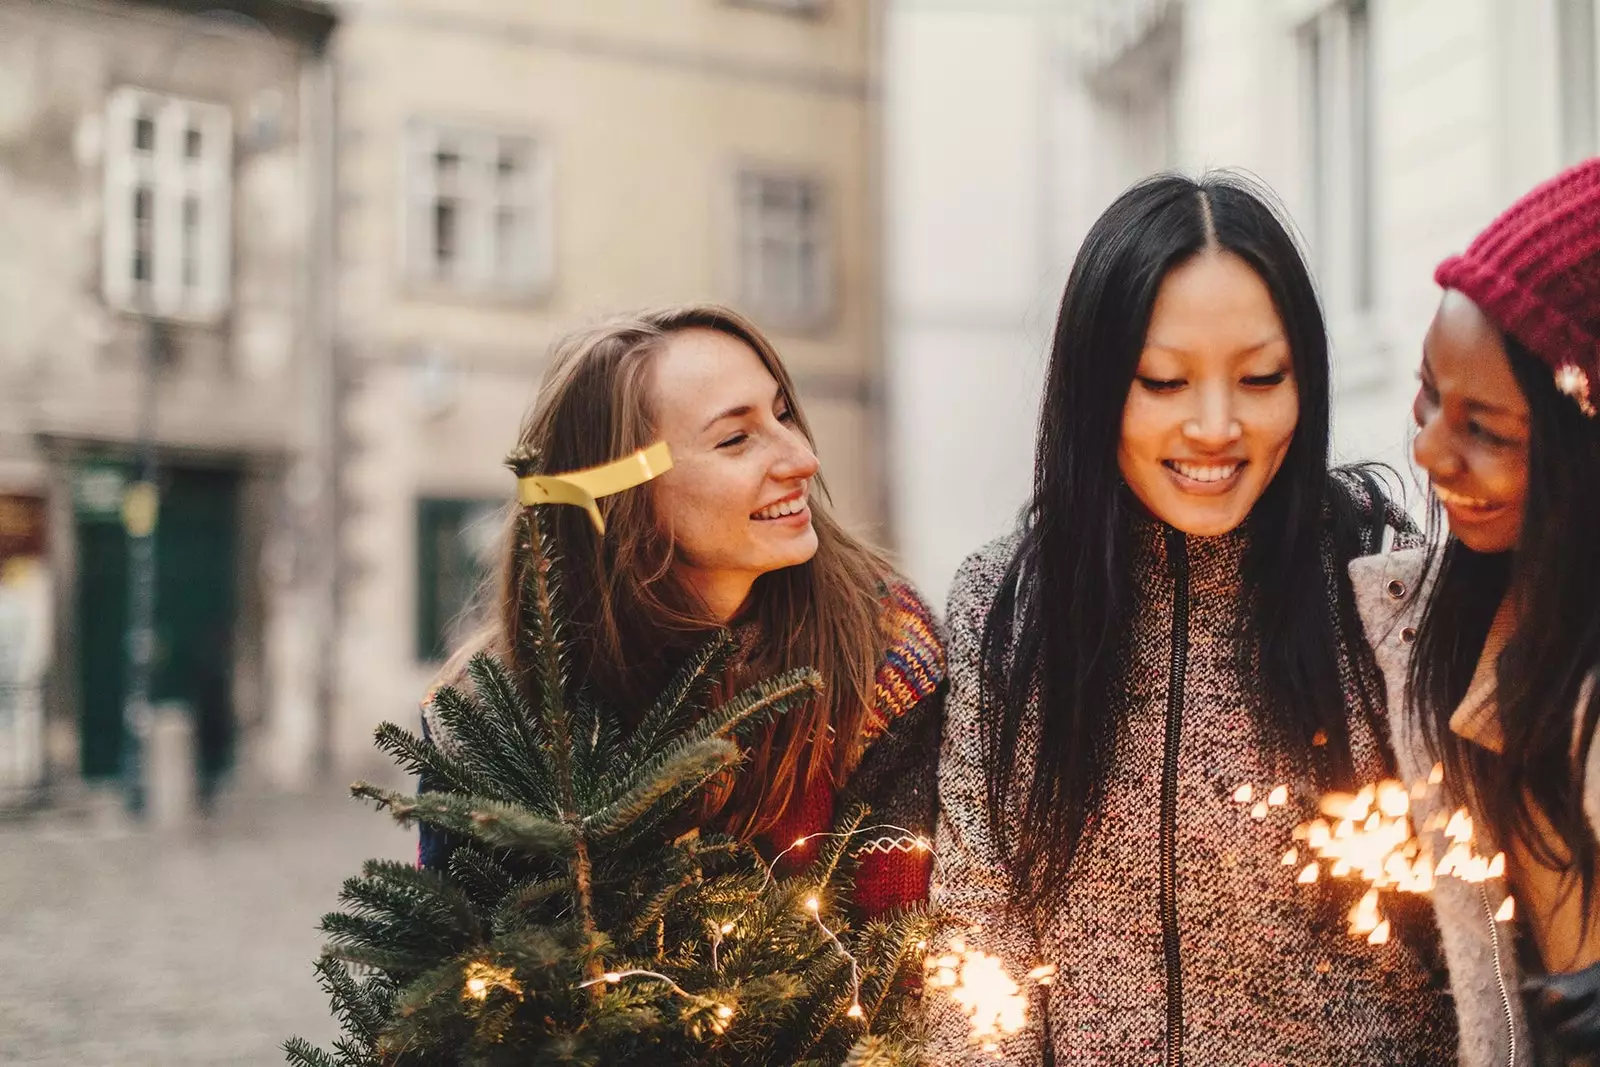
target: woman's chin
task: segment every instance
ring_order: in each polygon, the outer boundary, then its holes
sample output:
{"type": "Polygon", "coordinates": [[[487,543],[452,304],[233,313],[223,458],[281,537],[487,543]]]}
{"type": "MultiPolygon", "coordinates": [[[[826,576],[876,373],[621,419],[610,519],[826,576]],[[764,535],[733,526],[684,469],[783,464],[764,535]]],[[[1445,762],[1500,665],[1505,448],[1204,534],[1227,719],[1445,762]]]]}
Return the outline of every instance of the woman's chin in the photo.
{"type": "Polygon", "coordinates": [[[1248,516],[1250,508],[1245,506],[1233,493],[1223,497],[1182,499],[1163,502],[1165,506],[1152,512],[1163,522],[1186,535],[1196,537],[1220,537],[1238,528],[1248,516]]]}
{"type": "Polygon", "coordinates": [[[818,549],[818,537],[813,527],[808,523],[802,530],[797,531],[781,546],[770,546],[761,569],[765,572],[775,571],[801,565],[810,561],[815,556],[818,549]]]}

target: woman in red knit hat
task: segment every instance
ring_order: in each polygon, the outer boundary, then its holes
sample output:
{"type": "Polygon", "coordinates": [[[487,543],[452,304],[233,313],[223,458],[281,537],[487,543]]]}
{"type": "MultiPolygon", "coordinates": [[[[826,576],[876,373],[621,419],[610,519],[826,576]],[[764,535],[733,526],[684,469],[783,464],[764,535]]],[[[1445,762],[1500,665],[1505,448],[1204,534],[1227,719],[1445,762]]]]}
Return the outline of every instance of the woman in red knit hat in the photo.
{"type": "Polygon", "coordinates": [[[1435,273],[1444,295],[1425,340],[1416,399],[1414,454],[1450,527],[1442,548],[1356,562],[1351,568],[1369,635],[1390,683],[1391,707],[1407,706],[1393,735],[1402,774],[1418,778],[1443,763],[1446,805],[1467,805],[1476,821],[1479,851],[1501,849],[1508,855],[1505,886],[1440,880],[1434,899],[1460,1015],[1463,1064],[1578,1062],[1600,1047],[1600,855],[1596,828],[1600,815],[1600,688],[1600,289],[1600,165],[1600,158],[1571,169],[1527,194],[1435,273]]]}
{"type": "MultiPolygon", "coordinates": [[[[690,653],[718,628],[730,627],[742,643],[721,691],[727,696],[749,681],[799,666],[814,666],[825,680],[822,695],[778,719],[756,739],[739,774],[711,789],[693,825],[753,841],[769,858],[807,835],[828,831],[846,803],[865,800],[874,818],[931,838],[935,799],[933,781],[945,655],[932,615],[916,593],[877,552],[844,530],[828,513],[812,436],[787,371],[769,340],[749,320],[725,307],[695,304],[642,312],[574,332],[552,345],[548,373],[518,439],[554,471],[598,466],[663,439],[671,448],[675,466],[646,486],[604,499],[605,533],[599,536],[581,508],[547,509],[543,522],[552,557],[561,561],[565,633],[573,686],[590,690],[623,714],[645,710],[690,653]]],[[[870,916],[925,898],[930,858],[924,849],[864,851],[853,882],[855,909],[870,916]]],[[[471,655],[482,649],[513,657],[509,633],[519,616],[511,536],[507,532],[496,619],[455,656],[441,676],[454,682],[471,655]]],[[[419,853],[423,867],[443,866],[453,845],[446,835],[424,828],[419,853]]],[[[425,708],[424,727],[435,743],[450,744],[441,724],[425,708]]],[[[790,861],[804,865],[816,850],[798,849],[790,861]]]]}

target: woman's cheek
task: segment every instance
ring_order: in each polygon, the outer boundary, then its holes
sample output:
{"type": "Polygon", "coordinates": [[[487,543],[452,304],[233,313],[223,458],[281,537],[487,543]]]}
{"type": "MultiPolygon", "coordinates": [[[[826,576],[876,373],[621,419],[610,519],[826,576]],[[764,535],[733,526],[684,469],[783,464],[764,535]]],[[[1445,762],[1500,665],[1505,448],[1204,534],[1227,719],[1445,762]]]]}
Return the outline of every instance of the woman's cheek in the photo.
{"type": "Polygon", "coordinates": [[[1277,452],[1287,448],[1297,427],[1299,415],[1298,397],[1296,391],[1285,388],[1276,390],[1257,407],[1253,428],[1259,443],[1270,451],[1277,452]]]}

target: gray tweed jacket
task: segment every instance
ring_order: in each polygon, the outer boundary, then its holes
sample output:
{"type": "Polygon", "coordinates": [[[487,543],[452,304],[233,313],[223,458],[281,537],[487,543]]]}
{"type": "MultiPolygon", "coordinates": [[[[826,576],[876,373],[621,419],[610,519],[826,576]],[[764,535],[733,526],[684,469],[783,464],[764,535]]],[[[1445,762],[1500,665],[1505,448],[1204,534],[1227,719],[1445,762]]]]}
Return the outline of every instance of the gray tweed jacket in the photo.
{"type": "MultiPolygon", "coordinates": [[[[1142,608],[1127,645],[1126,682],[1114,698],[1121,729],[1103,811],[1077,859],[1063,903],[1047,911],[1018,914],[1007,906],[1007,874],[985,816],[985,772],[978,684],[982,629],[1018,540],[1004,537],[966,560],[955,579],[948,612],[951,687],[941,748],[939,819],[932,900],[970,931],[970,944],[1000,956],[1014,976],[1046,960],[1060,968],[1053,985],[1033,990],[1029,1026],[988,1054],[969,1041],[970,1026],[942,997],[931,997],[932,1064],[1091,1064],[1109,1067],[1307,1065],[1435,1065],[1449,1062],[1456,1044],[1449,1002],[1436,971],[1404,937],[1376,947],[1347,935],[1345,915],[1356,893],[1343,881],[1300,887],[1283,860],[1295,825],[1312,814],[1315,799],[1305,786],[1258,822],[1234,797],[1237,787],[1250,783],[1260,798],[1275,784],[1293,781],[1290,755],[1259,735],[1249,706],[1259,657],[1246,613],[1240,575],[1248,534],[1188,539],[1150,522],[1139,531],[1137,578],[1142,608]],[[1162,850],[1163,788],[1177,789],[1170,853],[1162,850]],[[1163,897],[1163,870],[1175,874],[1175,894],[1163,897]],[[1187,627],[1174,606],[1187,605],[1187,627]]],[[[1353,709],[1349,724],[1359,778],[1372,781],[1384,774],[1383,742],[1353,709]]],[[[1026,766],[1044,709],[1033,706],[1020,744],[1026,766]]],[[[1354,709],[1356,679],[1345,679],[1354,709]]]]}

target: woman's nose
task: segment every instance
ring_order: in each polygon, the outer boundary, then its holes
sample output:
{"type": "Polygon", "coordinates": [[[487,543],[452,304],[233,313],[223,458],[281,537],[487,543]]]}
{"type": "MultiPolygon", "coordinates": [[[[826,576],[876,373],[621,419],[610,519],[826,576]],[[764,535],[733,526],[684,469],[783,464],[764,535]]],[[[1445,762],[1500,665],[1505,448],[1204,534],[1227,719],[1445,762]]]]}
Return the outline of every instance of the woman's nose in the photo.
{"type": "Polygon", "coordinates": [[[1420,420],[1418,431],[1412,442],[1412,451],[1415,462],[1435,480],[1447,479],[1458,474],[1461,468],[1460,458],[1449,445],[1443,421],[1437,413],[1420,420]]]}
{"type": "Polygon", "coordinates": [[[1233,399],[1229,390],[1203,390],[1198,392],[1196,400],[1197,406],[1183,425],[1183,432],[1186,439],[1200,446],[1214,449],[1224,447],[1238,440],[1242,435],[1242,427],[1234,410],[1233,399]]]}
{"type": "Polygon", "coordinates": [[[772,469],[772,477],[784,481],[804,479],[814,476],[819,468],[819,462],[809,442],[797,431],[792,429],[784,436],[782,449],[772,469]]]}

